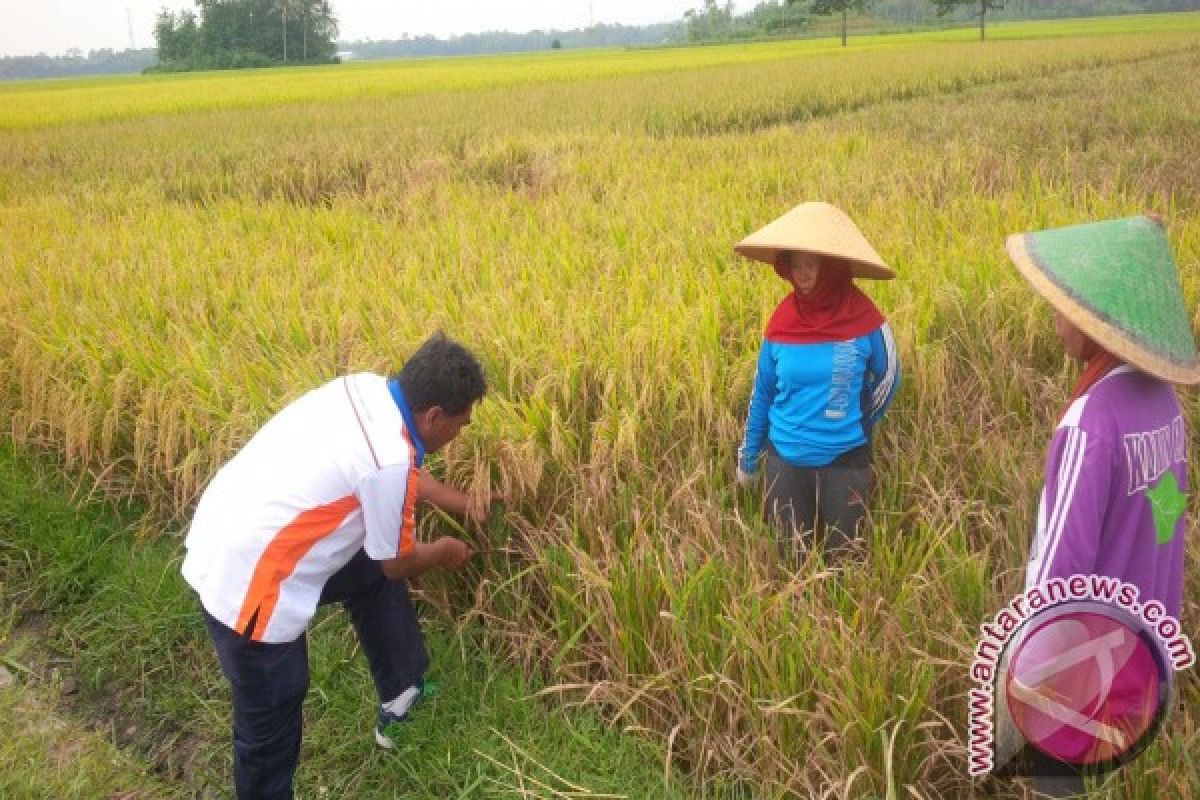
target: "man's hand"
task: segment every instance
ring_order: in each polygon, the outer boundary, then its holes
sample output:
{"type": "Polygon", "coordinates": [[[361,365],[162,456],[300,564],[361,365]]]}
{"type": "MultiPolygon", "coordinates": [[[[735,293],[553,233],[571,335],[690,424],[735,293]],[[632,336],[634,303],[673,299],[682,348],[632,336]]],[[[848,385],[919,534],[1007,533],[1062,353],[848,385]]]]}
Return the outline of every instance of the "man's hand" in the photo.
{"type": "Polygon", "coordinates": [[[449,570],[456,571],[462,568],[471,557],[471,549],[464,541],[448,536],[442,536],[436,542],[440,556],[439,560],[442,567],[449,570]]]}
{"type": "Polygon", "coordinates": [[[735,478],[737,485],[745,487],[750,484],[754,479],[758,473],[748,473],[743,470],[739,464],[736,469],[735,478]]]}
{"type": "Polygon", "coordinates": [[[430,543],[417,542],[409,553],[402,556],[382,562],[383,571],[388,578],[394,580],[402,580],[415,578],[432,569],[439,567],[450,570],[459,570],[470,558],[472,552],[466,543],[452,537],[444,536],[430,543]]]}

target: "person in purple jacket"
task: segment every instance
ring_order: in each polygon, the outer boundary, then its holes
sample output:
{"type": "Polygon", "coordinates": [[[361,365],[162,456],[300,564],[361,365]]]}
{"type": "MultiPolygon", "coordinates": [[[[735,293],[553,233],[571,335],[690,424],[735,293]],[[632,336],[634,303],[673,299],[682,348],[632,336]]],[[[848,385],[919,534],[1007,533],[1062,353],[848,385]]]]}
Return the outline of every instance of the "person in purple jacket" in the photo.
{"type": "Polygon", "coordinates": [[[1200,383],[1200,364],[1169,245],[1159,219],[1142,216],[1010,237],[1008,249],[1019,270],[1056,309],[1056,329],[1067,355],[1086,364],[1051,440],[1035,535],[1027,568],[1026,588],[1076,574],[1117,577],[1138,586],[1143,603],[1156,598],[1176,618],[1181,610],[1188,466],[1188,438],[1185,420],[1172,383],[1200,383]]]}
{"type": "MultiPolygon", "coordinates": [[[[1051,439],[1026,576],[1026,589],[1078,574],[1113,577],[1137,586],[1142,604],[1158,600],[1175,619],[1181,612],[1185,546],[1185,514],[1189,479],[1187,424],[1173,385],[1200,383],[1200,362],[1173,259],[1160,217],[1140,216],[1011,236],[1006,248],[1019,270],[1056,311],[1055,327],[1067,356],[1086,364],[1051,439]]],[[[1069,797],[1083,792],[1083,781],[1074,770],[1047,769],[1043,754],[1033,754],[1042,763],[1032,771],[1035,791],[1045,797],[1069,797]]]]}
{"type": "Polygon", "coordinates": [[[872,431],[889,406],[900,380],[897,350],[890,326],[876,306],[853,282],[854,277],[888,279],[895,276],[845,213],[827,203],[811,202],[799,206],[737,244],[734,249],[746,256],[769,264],[793,287],[771,316],[762,345],[735,476],[741,485],[751,481],[765,460],[765,507],[769,521],[781,536],[794,541],[801,553],[818,544],[831,559],[850,551],[862,537],[867,504],[873,483],[870,442],[872,431]]]}

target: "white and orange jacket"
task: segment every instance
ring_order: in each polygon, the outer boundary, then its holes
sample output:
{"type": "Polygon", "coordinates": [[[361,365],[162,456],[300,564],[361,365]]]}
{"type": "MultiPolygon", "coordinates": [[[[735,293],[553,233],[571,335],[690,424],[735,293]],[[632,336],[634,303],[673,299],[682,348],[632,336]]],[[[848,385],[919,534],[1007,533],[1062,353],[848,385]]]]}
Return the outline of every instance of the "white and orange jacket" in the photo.
{"type": "Polygon", "coordinates": [[[327,580],[362,549],[374,560],[385,560],[409,553],[414,545],[418,471],[425,453],[398,385],[378,375],[363,373],[339,378],[302,396],[274,416],[217,474],[202,495],[187,537],[182,573],[211,616],[255,641],[276,643],[294,641],[306,631],[327,580]]]}

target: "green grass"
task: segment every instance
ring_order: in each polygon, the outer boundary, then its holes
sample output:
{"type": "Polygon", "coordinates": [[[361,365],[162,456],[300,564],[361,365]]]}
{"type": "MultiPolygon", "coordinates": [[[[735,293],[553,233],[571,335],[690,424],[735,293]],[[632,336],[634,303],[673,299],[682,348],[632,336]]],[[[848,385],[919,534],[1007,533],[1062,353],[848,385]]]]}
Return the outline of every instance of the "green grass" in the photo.
{"type": "MultiPolygon", "coordinates": [[[[0,661],[20,666],[17,686],[0,692],[0,797],[104,797],[122,789],[143,798],[185,796],[230,784],[225,688],[193,598],[178,574],[178,540],[139,541],[137,509],[75,508],[66,486],[36,462],[18,456],[4,443],[0,448],[0,592],[6,614],[0,622],[0,661]],[[66,680],[78,684],[78,690],[62,693],[66,680]],[[27,620],[41,619],[48,617],[32,631],[27,620]]],[[[375,705],[369,677],[345,615],[328,610],[317,620],[311,642],[312,685],[306,704],[306,732],[297,785],[301,797],[422,798],[510,797],[523,785],[538,797],[583,790],[642,798],[685,797],[679,775],[671,785],[664,778],[662,755],[584,712],[552,712],[533,684],[480,651],[475,631],[455,628],[442,618],[426,619],[436,692],[416,711],[397,754],[381,752],[371,737],[375,705]]]]}
{"type": "MultiPolygon", "coordinates": [[[[28,583],[17,578],[12,561],[20,546],[9,538],[11,516],[0,514],[0,599],[4,613],[0,620],[0,669],[5,672],[7,685],[0,686],[0,796],[10,800],[36,800],[42,798],[108,798],[125,797],[158,798],[183,797],[182,793],[171,789],[141,758],[117,747],[99,719],[89,724],[66,710],[75,694],[72,677],[64,676],[60,666],[44,663],[35,651],[41,649],[40,635],[16,624],[25,610],[22,603],[11,602],[14,595],[23,595],[28,583]]],[[[32,566],[26,560],[21,568],[32,566]]]]}
{"type": "Polygon", "coordinates": [[[115,747],[104,734],[91,731],[75,720],[64,716],[55,709],[59,702],[53,691],[40,688],[20,687],[0,690],[0,795],[10,800],[39,800],[43,798],[166,798],[184,796],[153,775],[145,763],[115,747]]]}

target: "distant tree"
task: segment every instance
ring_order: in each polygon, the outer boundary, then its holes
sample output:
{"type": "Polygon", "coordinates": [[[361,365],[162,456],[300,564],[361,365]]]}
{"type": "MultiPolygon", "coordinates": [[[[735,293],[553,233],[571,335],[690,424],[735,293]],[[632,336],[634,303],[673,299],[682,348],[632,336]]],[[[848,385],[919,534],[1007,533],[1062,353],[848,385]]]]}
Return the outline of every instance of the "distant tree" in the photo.
{"type": "Polygon", "coordinates": [[[782,30],[788,30],[794,28],[802,28],[806,26],[807,20],[803,12],[804,0],[784,0],[780,5],[781,14],[779,28],[782,30]],[[793,8],[800,13],[798,15],[793,12],[793,8]]]}
{"type": "Polygon", "coordinates": [[[735,35],[751,37],[764,34],[779,34],[803,29],[809,21],[805,11],[808,0],[765,0],[760,2],[751,10],[733,19],[735,35]]]}
{"type": "Polygon", "coordinates": [[[311,0],[301,0],[302,28],[302,50],[301,61],[307,61],[308,55],[308,37],[309,23],[314,4],[311,0]]]}
{"type": "Polygon", "coordinates": [[[307,62],[309,58],[309,50],[308,45],[311,34],[318,39],[326,39],[330,41],[336,38],[336,24],[332,30],[332,34],[328,28],[328,22],[333,19],[328,0],[301,0],[302,24],[302,60],[307,62]]]}
{"type": "Polygon", "coordinates": [[[287,38],[288,16],[289,12],[296,4],[296,0],[275,0],[275,4],[273,10],[279,13],[281,22],[282,38],[282,59],[285,64],[287,63],[287,38]]]}
{"type": "Polygon", "coordinates": [[[172,12],[165,9],[157,17],[155,27],[155,37],[157,41],[160,61],[181,64],[190,61],[200,44],[200,33],[195,15],[192,11],[172,12]]]}
{"type": "Polygon", "coordinates": [[[728,37],[732,33],[733,21],[733,0],[727,0],[722,7],[717,0],[704,0],[703,10],[690,9],[683,13],[688,32],[688,38],[693,41],[702,41],[728,37]]]}
{"type": "Polygon", "coordinates": [[[328,63],[336,60],[337,25],[329,0],[195,0],[200,13],[199,19],[190,12],[175,13],[164,10],[156,20],[155,34],[159,55],[158,70],[211,69],[262,66],[293,63],[328,63]],[[299,60],[296,55],[296,43],[300,44],[299,60]]]}
{"type": "Polygon", "coordinates": [[[302,59],[306,64],[315,61],[322,62],[330,60],[336,55],[338,27],[329,0],[293,0],[299,3],[300,16],[297,21],[301,24],[302,42],[302,59]]]}
{"type": "Polygon", "coordinates": [[[154,30],[154,34],[157,44],[160,61],[173,61],[175,54],[175,34],[176,26],[174,13],[164,8],[157,14],[154,30]]]}
{"type": "Polygon", "coordinates": [[[562,41],[558,38],[554,38],[551,43],[551,49],[557,50],[562,49],[562,41]]]}
{"type": "Polygon", "coordinates": [[[843,47],[847,46],[847,16],[850,9],[860,13],[864,12],[872,0],[812,0],[811,10],[815,14],[823,16],[840,13],[841,17],[841,43],[843,47]]]}
{"type": "Polygon", "coordinates": [[[1001,10],[1005,7],[997,0],[931,0],[936,9],[939,16],[945,16],[961,6],[979,6],[979,29],[981,42],[985,39],[987,11],[992,10],[1001,10]]]}

